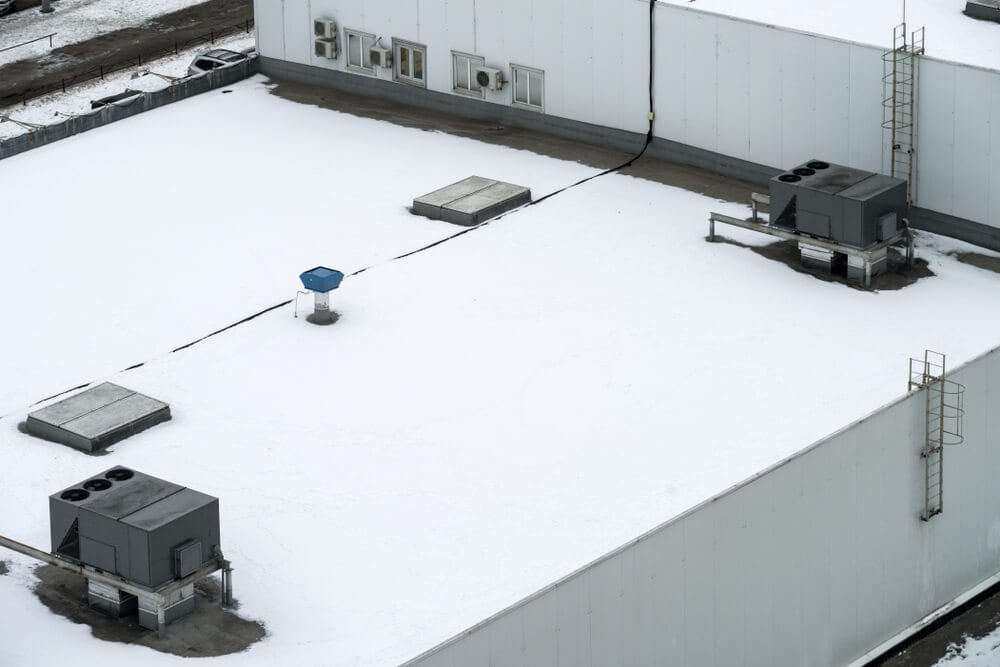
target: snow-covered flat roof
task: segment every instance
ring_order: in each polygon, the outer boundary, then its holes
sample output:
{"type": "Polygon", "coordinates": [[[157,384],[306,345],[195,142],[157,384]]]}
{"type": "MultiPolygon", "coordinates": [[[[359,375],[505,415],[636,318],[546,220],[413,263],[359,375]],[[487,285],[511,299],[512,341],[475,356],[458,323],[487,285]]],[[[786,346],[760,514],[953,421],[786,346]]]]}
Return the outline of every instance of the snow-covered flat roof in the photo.
{"type": "MultiPolygon", "coordinates": [[[[832,2],[820,0],[658,0],[661,2],[818,34],[888,48],[892,45],[893,28],[903,22],[904,1],[839,0],[832,2]]],[[[910,31],[924,26],[926,55],[935,58],[960,62],[993,69],[1000,69],[1000,23],[975,19],[964,15],[965,0],[905,0],[905,20],[910,31]]]]}
{"type": "MultiPolygon", "coordinates": [[[[943,251],[960,244],[923,236],[918,250],[938,275],[896,292],[869,293],[817,280],[734,245],[705,243],[708,211],[744,215],[747,208],[623,175],[606,175],[407,259],[389,260],[461,229],[411,215],[405,209],[413,197],[472,174],[527,184],[537,198],[597,172],[589,167],[479,142],[345,115],[279,99],[258,78],[233,87],[231,94],[211,93],[0,162],[7,221],[0,259],[7,314],[0,350],[0,444],[7,473],[0,495],[0,534],[47,547],[47,495],[111,465],[124,465],[220,497],[224,554],[235,564],[240,613],[264,621],[270,636],[243,654],[207,660],[222,664],[388,665],[410,658],[896,397],[904,387],[907,357],[928,347],[945,351],[954,366],[997,344],[999,276],[958,262],[943,251]],[[116,445],[100,460],[17,431],[33,401],[87,381],[112,380],[170,403],[174,419],[116,445]],[[176,353],[169,350],[296,294],[298,273],[321,263],[351,273],[330,301],[342,318],[332,327],[312,326],[286,306],[176,353]]],[[[48,610],[32,596],[31,562],[0,553],[14,564],[0,585],[0,664],[39,664],[98,657],[103,665],[164,664],[178,660],[137,647],[106,643],[48,610]]],[[[721,230],[749,244],[765,241],[738,230],[721,230]]]]}

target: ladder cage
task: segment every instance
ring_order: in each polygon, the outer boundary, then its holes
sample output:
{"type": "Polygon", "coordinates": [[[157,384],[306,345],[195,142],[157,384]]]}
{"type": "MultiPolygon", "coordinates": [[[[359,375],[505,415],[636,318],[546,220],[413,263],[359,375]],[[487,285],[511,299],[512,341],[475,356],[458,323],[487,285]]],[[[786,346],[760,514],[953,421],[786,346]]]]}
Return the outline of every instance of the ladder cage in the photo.
{"type": "Polygon", "coordinates": [[[943,454],[945,445],[953,446],[963,443],[964,399],[965,387],[959,383],[946,379],[946,355],[926,349],[923,359],[909,359],[908,391],[923,390],[925,397],[925,441],[920,453],[925,463],[925,502],[920,516],[925,522],[943,511],[943,454]]]}
{"type": "Polygon", "coordinates": [[[924,53],[924,27],[907,34],[907,25],[903,23],[893,29],[892,49],[883,52],[883,114],[882,118],[883,138],[883,171],[891,176],[908,180],[908,202],[912,204],[916,197],[916,161],[914,157],[916,148],[916,108],[919,56],[924,53]]]}

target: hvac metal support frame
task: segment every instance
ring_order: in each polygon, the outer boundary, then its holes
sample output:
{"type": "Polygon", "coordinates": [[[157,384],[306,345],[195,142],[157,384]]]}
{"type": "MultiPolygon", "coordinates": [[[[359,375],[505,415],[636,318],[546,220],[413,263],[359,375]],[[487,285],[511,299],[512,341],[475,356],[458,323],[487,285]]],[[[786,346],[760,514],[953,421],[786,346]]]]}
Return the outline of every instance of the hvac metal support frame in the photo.
{"type": "Polygon", "coordinates": [[[221,550],[216,548],[216,561],[183,578],[169,583],[155,590],[146,589],[78,564],[63,559],[38,549],[0,535],[0,546],[22,554],[56,567],[78,574],[89,580],[105,585],[136,596],[152,597],[157,605],[158,633],[161,638],[166,636],[165,612],[169,595],[181,589],[193,584],[221,570],[222,574],[222,607],[232,607],[232,569],[230,561],[224,559],[221,550]]]}
{"type": "Polygon", "coordinates": [[[925,442],[920,454],[925,464],[925,501],[920,517],[924,522],[943,512],[943,459],[944,445],[958,445],[963,442],[964,386],[946,379],[946,359],[944,354],[926,350],[923,359],[909,359],[908,392],[915,390],[925,390],[925,442]]]}
{"type": "Polygon", "coordinates": [[[875,254],[902,241],[906,241],[906,264],[911,267],[914,256],[914,238],[908,228],[904,228],[889,238],[865,249],[844,245],[831,240],[818,239],[776,227],[768,223],[759,222],[757,216],[757,204],[768,204],[770,200],[765,196],[754,192],[751,198],[755,219],[748,221],[714,212],[710,213],[708,242],[715,242],[715,223],[722,223],[763,233],[787,240],[791,240],[834,252],[861,258],[865,268],[863,284],[867,288],[871,287],[871,268],[875,254]]]}

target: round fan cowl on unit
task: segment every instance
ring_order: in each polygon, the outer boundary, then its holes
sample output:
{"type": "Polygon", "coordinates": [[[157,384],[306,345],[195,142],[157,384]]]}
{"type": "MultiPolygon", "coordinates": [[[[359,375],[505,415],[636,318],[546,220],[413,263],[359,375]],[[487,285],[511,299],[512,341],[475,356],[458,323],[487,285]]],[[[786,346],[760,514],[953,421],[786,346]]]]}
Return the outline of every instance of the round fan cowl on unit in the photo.
{"type": "Polygon", "coordinates": [[[106,490],[112,486],[112,482],[105,479],[98,478],[87,481],[83,484],[83,488],[88,491],[101,491],[106,490]]]}
{"type": "Polygon", "coordinates": [[[801,177],[793,173],[787,173],[779,176],[778,178],[781,182],[792,183],[800,181],[801,177]]]}
{"type": "Polygon", "coordinates": [[[105,478],[109,480],[118,481],[124,481],[134,477],[134,472],[125,468],[116,468],[106,473],[105,478]]]}
{"type": "Polygon", "coordinates": [[[79,502],[89,497],[89,492],[85,490],[74,488],[63,492],[60,496],[61,499],[70,501],[71,502],[79,502]]]}

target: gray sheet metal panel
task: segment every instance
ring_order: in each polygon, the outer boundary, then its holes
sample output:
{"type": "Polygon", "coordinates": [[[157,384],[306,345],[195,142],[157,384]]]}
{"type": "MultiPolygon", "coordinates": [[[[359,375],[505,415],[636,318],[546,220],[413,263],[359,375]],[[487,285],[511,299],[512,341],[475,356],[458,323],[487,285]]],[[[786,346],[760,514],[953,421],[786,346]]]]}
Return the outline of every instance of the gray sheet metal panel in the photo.
{"type": "Polygon", "coordinates": [[[65,445],[84,452],[91,452],[95,449],[91,440],[77,434],[69,432],[59,426],[40,421],[29,415],[26,421],[26,427],[29,433],[37,437],[53,442],[65,445]]]}
{"type": "Polygon", "coordinates": [[[149,535],[146,531],[130,526],[125,526],[129,552],[131,557],[126,577],[132,581],[144,585],[149,586],[152,580],[149,535]]]}
{"type": "Polygon", "coordinates": [[[81,507],[100,515],[116,520],[132,514],[137,508],[150,504],[180,491],[185,488],[171,482],[133,471],[135,476],[130,479],[114,482],[112,487],[105,491],[92,493],[89,498],[81,502],[81,507]]]}
{"type": "Polygon", "coordinates": [[[85,563],[97,569],[110,574],[118,574],[117,565],[116,548],[112,545],[80,535],[80,560],[85,563]]]}
{"type": "Polygon", "coordinates": [[[132,536],[139,530],[147,535],[148,554],[146,560],[149,564],[148,575],[135,581],[154,588],[174,579],[173,564],[173,548],[190,539],[200,541],[202,547],[201,564],[212,559],[212,547],[220,544],[219,512],[218,499],[190,489],[184,489],[177,493],[150,505],[137,512],[122,519],[122,524],[127,525],[132,536]]]}
{"type": "Polygon", "coordinates": [[[50,537],[51,551],[55,553],[61,543],[79,514],[78,508],[51,495],[49,501],[50,529],[50,537]]]}
{"type": "Polygon", "coordinates": [[[998,572],[1000,542],[987,537],[1000,530],[1000,489],[991,478],[1000,465],[1000,449],[990,446],[1000,434],[1000,347],[955,371],[951,378],[966,385],[966,444],[946,450],[945,512],[926,523],[918,518],[923,499],[923,464],[924,394],[918,391],[896,401],[731,490],[695,508],[417,659],[410,664],[642,664],[727,665],[790,664],[845,665],[998,572]],[[649,585],[623,585],[623,573],[649,585]],[[633,643],[614,658],[623,636],[633,643]],[[516,650],[518,637],[532,638],[516,650]]]}
{"type": "Polygon", "coordinates": [[[440,208],[453,202],[497,183],[497,181],[477,176],[471,176],[462,180],[415,199],[414,205],[420,204],[432,208],[440,208]]]}
{"type": "Polygon", "coordinates": [[[59,426],[136,393],[132,390],[110,383],[106,382],[30,414],[36,420],[59,426]]]}
{"type": "MultiPolygon", "coordinates": [[[[124,532],[118,521],[92,512],[85,508],[81,508],[79,514],[79,529],[81,541],[81,549],[80,560],[86,563],[100,568],[108,572],[126,574],[127,568],[119,570],[117,565],[109,566],[100,566],[88,560],[83,550],[82,545],[85,539],[94,540],[103,544],[112,545],[119,545],[124,532]]],[[[124,547],[122,555],[123,559],[127,562],[127,545],[121,545],[124,547]]]]}
{"type": "Polygon", "coordinates": [[[99,409],[62,424],[63,428],[90,439],[98,439],[111,433],[130,423],[150,416],[168,407],[165,403],[140,394],[133,394],[115,402],[109,404],[99,409]]]}

